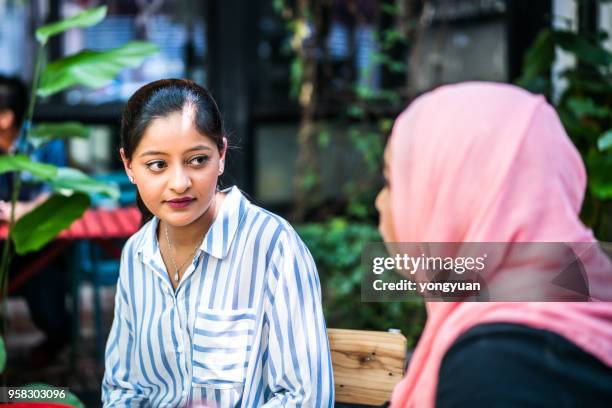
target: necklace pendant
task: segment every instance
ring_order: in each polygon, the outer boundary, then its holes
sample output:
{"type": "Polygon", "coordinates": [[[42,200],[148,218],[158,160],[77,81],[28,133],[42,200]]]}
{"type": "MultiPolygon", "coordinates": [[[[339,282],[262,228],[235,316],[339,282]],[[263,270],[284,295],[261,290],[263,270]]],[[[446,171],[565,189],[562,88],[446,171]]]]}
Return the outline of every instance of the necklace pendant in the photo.
{"type": "Polygon", "coordinates": [[[179,277],[179,273],[178,268],[175,272],[174,276],[174,280],[177,281],[178,281],[179,277]]]}

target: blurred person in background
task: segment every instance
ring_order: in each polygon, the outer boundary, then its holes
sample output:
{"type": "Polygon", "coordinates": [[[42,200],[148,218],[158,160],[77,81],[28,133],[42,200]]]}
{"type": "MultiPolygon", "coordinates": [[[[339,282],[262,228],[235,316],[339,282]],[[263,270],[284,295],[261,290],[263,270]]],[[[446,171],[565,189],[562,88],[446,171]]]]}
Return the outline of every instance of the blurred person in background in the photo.
{"type": "MultiPolygon", "coordinates": [[[[32,319],[37,327],[45,333],[46,339],[32,349],[29,356],[29,363],[36,367],[44,366],[53,360],[67,343],[70,335],[70,317],[66,309],[65,300],[66,287],[65,282],[65,269],[60,258],[35,274],[22,286],[16,294],[23,295],[28,305],[32,319]]],[[[28,101],[27,87],[19,78],[0,76],[0,154],[20,154],[19,137],[28,101]]],[[[33,182],[27,173],[22,173],[22,183],[15,209],[16,221],[42,203],[49,197],[51,190],[47,184],[33,182]]],[[[44,145],[29,155],[31,160],[61,166],[66,166],[65,146],[63,140],[54,140],[44,145]]],[[[0,222],[9,222],[11,214],[11,200],[14,181],[14,173],[0,174],[0,222]]],[[[44,248],[37,254],[30,254],[26,257],[14,256],[11,263],[10,276],[12,278],[28,265],[28,261],[44,252],[44,248]]],[[[26,153],[32,150],[25,148],[26,153]]]]}
{"type": "MultiPolygon", "coordinates": [[[[511,85],[484,83],[466,83],[441,87],[416,99],[396,121],[385,152],[385,176],[387,184],[379,194],[375,203],[380,214],[379,228],[386,242],[532,242],[597,243],[591,231],[580,221],[579,214],[586,186],[586,173],[581,157],[566,134],[556,113],[546,100],[511,85]]],[[[427,322],[403,380],[396,386],[392,399],[392,407],[510,407],[609,406],[612,396],[612,307],[610,303],[612,264],[598,248],[587,261],[592,293],[591,302],[426,302],[427,322]]],[[[495,268],[496,275],[512,278],[520,273],[532,275],[545,273],[547,265],[542,259],[532,258],[526,263],[516,262],[522,254],[509,253],[495,268]]]]}

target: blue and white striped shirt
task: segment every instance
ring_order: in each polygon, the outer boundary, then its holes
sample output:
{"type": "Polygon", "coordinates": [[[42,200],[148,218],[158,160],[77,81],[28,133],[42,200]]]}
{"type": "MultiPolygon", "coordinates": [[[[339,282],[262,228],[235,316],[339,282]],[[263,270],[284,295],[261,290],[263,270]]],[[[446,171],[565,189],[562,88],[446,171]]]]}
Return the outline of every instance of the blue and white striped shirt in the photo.
{"type": "Polygon", "coordinates": [[[175,292],[162,260],[156,237],[158,219],[154,218],[129,239],[123,250],[120,275],[116,292],[114,321],[107,343],[102,395],[104,406],[130,406],[181,407],[188,406],[229,407],[282,406],[333,407],[334,394],[330,352],[322,310],[319,278],[310,253],[296,233],[286,221],[250,203],[234,186],[229,191],[194,260],[184,274],[175,292]]]}

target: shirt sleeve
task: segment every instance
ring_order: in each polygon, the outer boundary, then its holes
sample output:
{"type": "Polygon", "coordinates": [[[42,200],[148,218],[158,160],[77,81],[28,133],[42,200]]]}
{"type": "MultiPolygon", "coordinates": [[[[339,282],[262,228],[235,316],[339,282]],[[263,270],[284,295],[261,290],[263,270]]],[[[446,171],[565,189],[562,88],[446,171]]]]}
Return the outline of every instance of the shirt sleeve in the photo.
{"type": "Polygon", "coordinates": [[[46,144],[39,150],[39,154],[38,161],[45,163],[54,165],[59,167],[63,167],[67,165],[66,146],[63,140],[58,139],[50,141],[46,144]]]}
{"type": "Polygon", "coordinates": [[[126,253],[130,248],[127,243],[121,258],[121,271],[116,292],[114,318],[106,346],[105,359],[105,371],[102,384],[102,401],[104,407],[135,407],[147,406],[146,398],[138,384],[136,371],[133,366],[134,360],[134,343],[133,328],[130,317],[128,289],[125,284],[123,277],[130,275],[131,266],[127,264],[126,253]]]}
{"type": "Polygon", "coordinates": [[[328,338],[322,310],[320,284],[315,264],[308,250],[295,232],[291,230],[283,233],[269,267],[275,284],[270,301],[266,303],[266,315],[270,325],[268,344],[268,360],[264,367],[264,372],[269,388],[268,392],[270,396],[264,406],[269,407],[332,407],[334,402],[334,387],[328,338]]]}

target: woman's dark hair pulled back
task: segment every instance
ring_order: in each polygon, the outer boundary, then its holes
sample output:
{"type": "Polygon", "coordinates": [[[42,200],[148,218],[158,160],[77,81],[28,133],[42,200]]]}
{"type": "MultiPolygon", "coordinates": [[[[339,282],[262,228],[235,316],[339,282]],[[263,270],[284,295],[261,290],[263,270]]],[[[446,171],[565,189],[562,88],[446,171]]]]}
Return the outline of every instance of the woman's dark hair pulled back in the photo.
{"type": "MultiPolygon", "coordinates": [[[[140,143],[147,128],[155,119],[164,118],[175,112],[182,112],[186,106],[191,105],[195,111],[194,125],[199,132],[213,140],[221,153],[225,146],[224,140],[225,134],[221,114],[215,101],[208,91],[191,80],[181,79],[162,79],[148,84],[137,90],[128,101],[123,111],[120,134],[121,144],[126,158],[131,160],[134,152],[140,143]]],[[[137,194],[137,204],[142,214],[142,221],[143,225],[154,216],[145,206],[139,194],[137,194]]]]}

